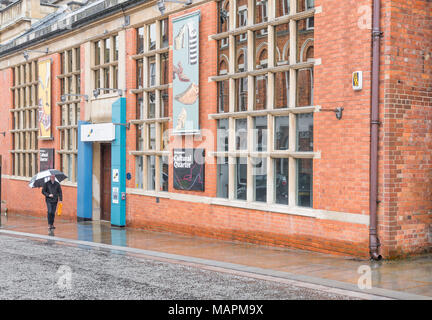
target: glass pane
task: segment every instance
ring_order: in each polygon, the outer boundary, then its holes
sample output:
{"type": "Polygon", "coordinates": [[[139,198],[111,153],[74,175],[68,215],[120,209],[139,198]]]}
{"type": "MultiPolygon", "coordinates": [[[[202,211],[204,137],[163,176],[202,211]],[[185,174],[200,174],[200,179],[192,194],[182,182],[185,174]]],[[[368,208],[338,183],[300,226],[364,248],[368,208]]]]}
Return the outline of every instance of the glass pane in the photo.
{"type": "Polygon", "coordinates": [[[266,202],[267,188],[267,158],[251,158],[253,169],[254,192],[254,201],[262,202],[266,202]]]}
{"type": "Polygon", "coordinates": [[[162,43],[161,41],[162,48],[168,47],[169,43],[167,42],[169,41],[168,38],[169,29],[168,18],[161,21],[161,27],[162,43]]]}
{"type": "Polygon", "coordinates": [[[296,131],[297,129],[297,151],[313,151],[313,116],[312,112],[307,114],[299,114],[295,117],[297,117],[296,131]]]}
{"type": "Polygon", "coordinates": [[[151,57],[153,58],[149,58],[149,65],[148,72],[149,86],[155,86],[156,84],[156,66],[155,57],[151,57]]]}
{"type": "Polygon", "coordinates": [[[68,50],[67,54],[68,58],[68,72],[72,72],[73,71],[72,66],[73,57],[72,56],[72,50],[68,50]]]}
{"type": "Polygon", "coordinates": [[[143,171],[142,173],[143,167],[143,156],[137,156],[135,157],[136,167],[136,180],[135,187],[138,188],[143,188],[143,171]]]}
{"type": "Polygon", "coordinates": [[[148,118],[155,118],[155,106],[156,108],[155,99],[155,91],[153,91],[148,93],[148,102],[149,100],[148,107],[148,118]]]}
{"type": "Polygon", "coordinates": [[[139,94],[137,94],[137,107],[136,111],[137,115],[137,119],[144,119],[143,102],[143,94],[141,93],[139,94]]]}
{"type": "Polygon", "coordinates": [[[254,110],[263,110],[267,108],[267,91],[268,79],[267,74],[255,77],[255,87],[256,93],[254,110]]]}
{"type": "Polygon", "coordinates": [[[161,93],[161,117],[168,117],[169,115],[169,97],[168,90],[166,89],[162,90],[161,89],[160,95],[161,93]]]}
{"type": "Polygon", "coordinates": [[[61,90],[61,94],[62,96],[65,92],[65,80],[63,77],[62,79],[60,79],[61,90]]]}
{"type": "Polygon", "coordinates": [[[239,200],[246,200],[247,194],[247,158],[245,157],[238,157],[236,163],[236,171],[235,176],[236,174],[235,183],[235,198],[239,200]]]}
{"type": "Polygon", "coordinates": [[[259,0],[261,1],[256,1],[255,16],[255,23],[259,23],[266,22],[268,19],[268,0],[259,0]]]}
{"type": "Polygon", "coordinates": [[[244,119],[237,119],[235,120],[236,126],[236,150],[247,150],[247,120],[246,118],[244,119]]]}
{"type": "Polygon", "coordinates": [[[161,122],[162,138],[162,150],[168,150],[169,142],[169,136],[170,138],[169,131],[169,122],[163,122],[162,124],[161,122]]]}
{"type": "Polygon", "coordinates": [[[161,177],[160,181],[161,187],[161,191],[168,191],[169,176],[168,172],[169,168],[168,162],[168,158],[167,156],[163,156],[162,158],[161,156],[161,167],[162,165],[161,172],[161,177]]]}
{"type": "Polygon", "coordinates": [[[236,94],[237,99],[236,108],[236,112],[246,111],[248,103],[247,104],[248,98],[248,79],[249,78],[245,77],[244,78],[236,79],[235,80],[237,91],[237,96],[236,94]]]}
{"type": "Polygon", "coordinates": [[[218,32],[220,33],[228,31],[229,25],[229,1],[219,1],[218,4],[219,15],[218,28],[218,32]]]}
{"type": "Polygon", "coordinates": [[[313,163],[312,159],[297,159],[297,206],[312,207],[312,181],[313,167],[313,163]]]}
{"type": "Polygon", "coordinates": [[[303,19],[298,21],[297,24],[297,62],[305,62],[310,59],[314,58],[313,49],[314,31],[310,24],[312,20],[308,19],[303,19]]]}
{"type": "Polygon", "coordinates": [[[99,65],[100,63],[100,41],[97,41],[95,44],[95,65],[99,65]]]}
{"type": "Polygon", "coordinates": [[[229,80],[225,80],[217,83],[218,85],[218,113],[230,112],[229,111],[229,80]]]}
{"type": "Polygon", "coordinates": [[[112,67],[113,69],[113,88],[116,89],[118,88],[118,66],[116,65],[112,67]]]}
{"type": "Polygon", "coordinates": [[[140,27],[142,28],[137,28],[137,54],[143,53],[144,49],[144,27],[140,27]]]}
{"type": "Polygon", "coordinates": [[[76,62],[76,71],[79,71],[81,66],[80,63],[81,59],[79,58],[81,58],[80,55],[80,48],[78,47],[79,48],[75,48],[76,62]]]}
{"type": "Polygon", "coordinates": [[[302,69],[297,71],[297,88],[296,92],[297,96],[297,107],[309,106],[313,106],[313,73],[312,69],[308,68],[309,69],[302,69]]]}
{"type": "Polygon", "coordinates": [[[165,54],[161,54],[161,77],[160,82],[161,80],[161,85],[168,84],[169,80],[168,75],[169,62],[167,53],[163,53],[165,54]]]}
{"type": "Polygon", "coordinates": [[[282,24],[275,27],[275,38],[277,46],[276,49],[276,53],[275,60],[278,66],[279,65],[284,65],[289,63],[290,47],[289,25],[287,22],[286,24],[282,24]]]}
{"type": "Polygon", "coordinates": [[[65,58],[65,54],[63,51],[61,54],[60,52],[61,68],[61,74],[65,74],[66,72],[65,58]]]}
{"type": "MultiPolygon", "coordinates": [[[[218,70],[218,74],[221,75],[226,75],[228,72],[229,67],[228,65],[229,61],[228,56],[229,55],[228,51],[228,47],[224,48],[219,51],[218,70]]],[[[218,42],[221,43],[222,39],[218,42]]],[[[225,44],[228,45],[228,44],[229,43],[225,44]]]]}
{"type": "Polygon", "coordinates": [[[228,151],[228,135],[229,123],[228,119],[221,119],[216,121],[218,125],[217,132],[217,151],[228,151]]]}
{"type": "Polygon", "coordinates": [[[155,23],[153,23],[148,26],[149,34],[149,50],[152,50],[156,49],[156,27],[155,23]]]}
{"type": "Polygon", "coordinates": [[[290,0],[276,0],[276,17],[287,15],[290,13],[290,0]]]}
{"type": "Polygon", "coordinates": [[[275,199],[277,204],[283,204],[288,205],[288,173],[289,159],[285,158],[285,159],[274,159],[275,175],[275,199]]]}
{"type": "Polygon", "coordinates": [[[247,70],[248,70],[247,63],[247,41],[246,34],[242,34],[235,36],[235,44],[236,50],[238,53],[237,60],[235,61],[236,65],[235,68],[236,72],[243,72],[247,70]]]}
{"type": "Polygon", "coordinates": [[[254,120],[254,141],[253,145],[254,151],[258,151],[259,152],[263,151],[267,151],[267,118],[268,117],[265,116],[261,117],[255,117],[254,120]]]}
{"type": "Polygon", "coordinates": [[[104,50],[104,63],[109,63],[110,61],[110,38],[108,38],[104,40],[105,49],[104,50]]]}
{"type": "Polygon", "coordinates": [[[148,159],[147,166],[147,186],[148,190],[155,190],[155,156],[148,156],[147,159],[148,159]]]}
{"type": "Polygon", "coordinates": [[[119,46],[118,36],[117,35],[113,37],[114,46],[113,44],[114,52],[114,58],[113,56],[114,61],[117,61],[118,60],[119,46]]]}
{"type": "Polygon", "coordinates": [[[95,88],[99,88],[101,87],[100,84],[100,69],[96,70],[95,71],[95,85],[94,83],[95,88]]]}
{"type": "Polygon", "coordinates": [[[289,106],[289,72],[279,72],[275,74],[275,107],[276,109],[283,108],[288,108],[289,106]]]}
{"type": "Polygon", "coordinates": [[[247,18],[248,14],[247,13],[248,11],[247,6],[247,2],[244,2],[246,3],[242,5],[238,4],[237,21],[237,26],[235,27],[239,27],[246,26],[247,24],[247,18]]]}
{"type": "Polygon", "coordinates": [[[217,197],[224,198],[228,198],[229,175],[228,168],[229,168],[228,163],[228,158],[217,158],[217,178],[218,176],[217,185],[217,197]]]}
{"type": "Polygon", "coordinates": [[[142,88],[143,86],[143,60],[137,60],[137,88],[142,88]]]}
{"type": "Polygon", "coordinates": [[[155,150],[156,148],[156,136],[155,123],[152,123],[148,125],[149,131],[149,147],[151,150],[155,150]]]}
{"type": "MultiPolygon", "coordinates": [[[[110,82],[109,84],[110,78],[110,72],[109,68],[105,68],[103,69],[104,77],[104,88],[110,88],[110,82]]],[[[108,89],[107,91],[106,89],[105,93],[109,93],[108,89]]]]}
{"type": "Polygon", "coordinates": [[[81,90],[81,80],[80,75],[77,75],[76,78],[76,89],[75,87],[76,93],[80,94],[81,90]]]}
{"type": "Polygon", "coordinates": [[[275,150],[288,150],[289,148],[289,116],[284,116],[280,117],[275,117],[275,147],[274,145],[275,150]]]}
{"type": "MultiPolygon", "coordinates": [[[[68,87],[68,93],[72,93],[73,92],[72,83],[72,77],[68,77],[67,79],[68,87]]],[[[71,100],[74,98],[70,97],[70,101],[71,100]]]]}

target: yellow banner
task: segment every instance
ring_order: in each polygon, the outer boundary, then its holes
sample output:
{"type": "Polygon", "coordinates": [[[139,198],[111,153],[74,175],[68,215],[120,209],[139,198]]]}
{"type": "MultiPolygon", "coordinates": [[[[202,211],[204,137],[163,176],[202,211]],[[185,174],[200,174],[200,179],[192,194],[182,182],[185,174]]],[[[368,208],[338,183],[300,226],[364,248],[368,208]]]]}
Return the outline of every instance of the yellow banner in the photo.
{"type": "Polygon", "coordinates": [[[47,60],[43,61],[38,61],[38,95],[39,117],[39,124],[40,128],[39,132],[41,138],[51,138],[51,60],[47,60]]]}

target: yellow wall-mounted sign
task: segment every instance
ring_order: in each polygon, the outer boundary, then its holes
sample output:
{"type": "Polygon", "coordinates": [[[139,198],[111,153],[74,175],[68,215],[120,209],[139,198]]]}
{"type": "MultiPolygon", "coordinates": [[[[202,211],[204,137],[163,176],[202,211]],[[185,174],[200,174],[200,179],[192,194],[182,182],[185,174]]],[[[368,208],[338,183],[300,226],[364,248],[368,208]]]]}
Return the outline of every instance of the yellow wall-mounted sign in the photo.
{"type": "Polygon", "coordinates": [[[39,123],[39,138],[52,138],[51,131],[51,60],[38,61],[38,89],[39,123]]]}

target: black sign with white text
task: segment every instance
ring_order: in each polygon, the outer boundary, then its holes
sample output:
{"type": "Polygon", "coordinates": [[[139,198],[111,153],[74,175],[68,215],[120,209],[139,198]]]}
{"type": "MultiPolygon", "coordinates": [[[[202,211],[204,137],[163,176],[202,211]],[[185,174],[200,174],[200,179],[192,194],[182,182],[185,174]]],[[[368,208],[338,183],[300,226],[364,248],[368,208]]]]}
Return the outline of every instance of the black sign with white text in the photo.
{"type": "Polygon", "coordinates": [[[48,148],[50,149],[40,149],[40,171],[42,171],[50,169],[54,169],[54,149],[52,148],[48,148]]]}
{"type": "Polygon", "coordinates": [[[200,191],[204,191],[205,153],[204,149],[174,149],[173,152],[173,180],[174,189],[181,190],[200,191]]]}

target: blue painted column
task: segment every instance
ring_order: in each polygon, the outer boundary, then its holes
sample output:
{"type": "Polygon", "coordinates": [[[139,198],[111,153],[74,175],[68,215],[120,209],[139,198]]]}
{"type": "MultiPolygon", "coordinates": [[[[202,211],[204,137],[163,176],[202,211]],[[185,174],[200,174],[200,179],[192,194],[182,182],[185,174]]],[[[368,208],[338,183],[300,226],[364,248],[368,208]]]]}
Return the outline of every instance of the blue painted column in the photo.
{"type": "Polygon", "coordinates": [[[92,189],[93,147],[91,142],[81,142],[81,125],[88,124],[88,122],[82,121],[78,121],[78,157],[77,180],[77,220],[92,220],[92,189]]]}
{"type": "MultiPolygon", "coordinates": [[[[111,225],[125,227],[126,217],[126,200],[121,197],[126,195],[126,127],[123,125],[115,125],[115,139],[112,143],[111,150],[111,225]]],[[[126,124],[126,98],[119,98],[112,106],[112,123],[122,124],[126,124]]]]}

